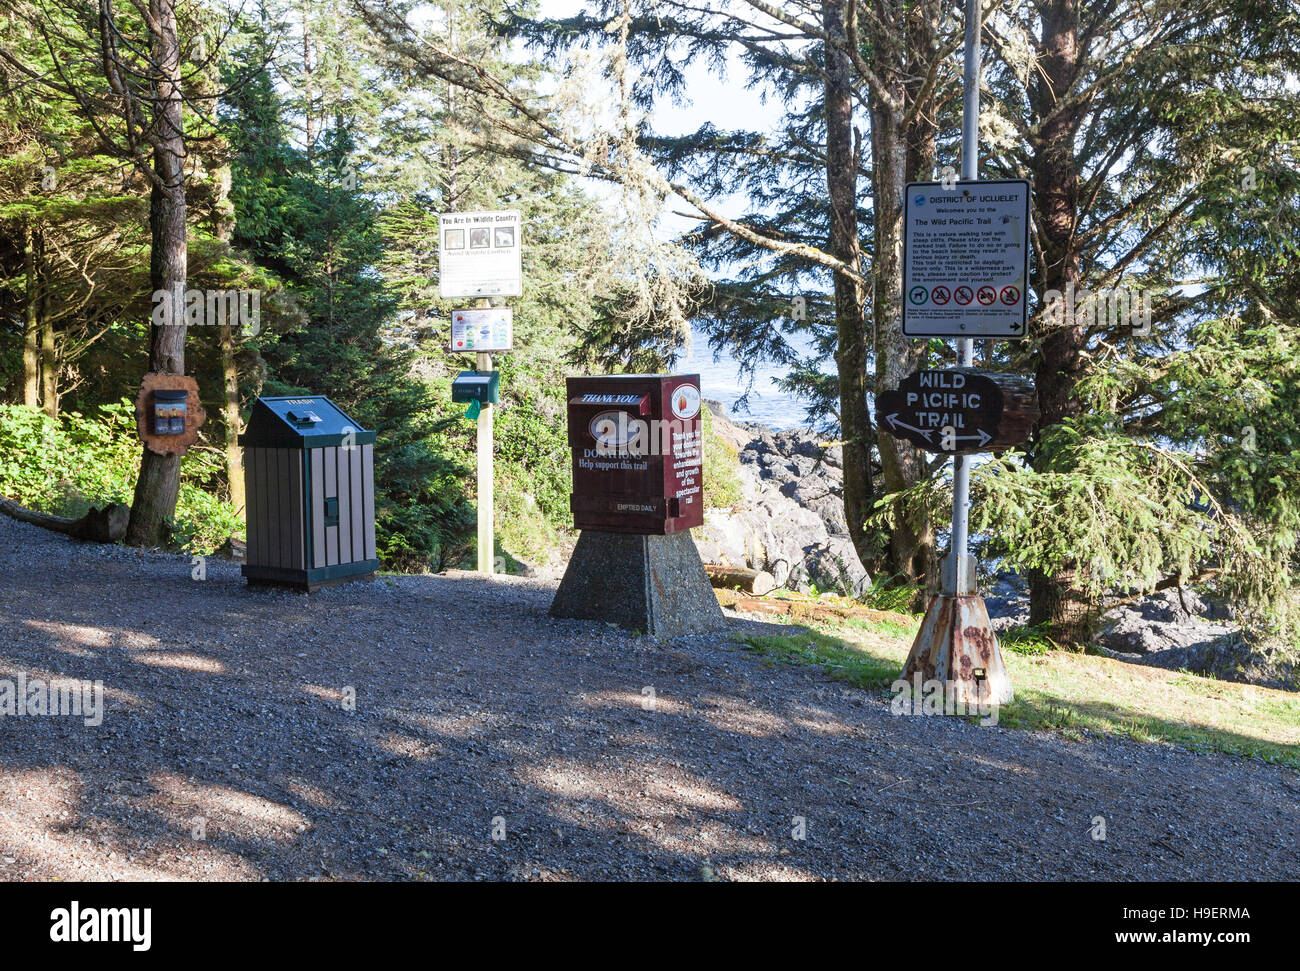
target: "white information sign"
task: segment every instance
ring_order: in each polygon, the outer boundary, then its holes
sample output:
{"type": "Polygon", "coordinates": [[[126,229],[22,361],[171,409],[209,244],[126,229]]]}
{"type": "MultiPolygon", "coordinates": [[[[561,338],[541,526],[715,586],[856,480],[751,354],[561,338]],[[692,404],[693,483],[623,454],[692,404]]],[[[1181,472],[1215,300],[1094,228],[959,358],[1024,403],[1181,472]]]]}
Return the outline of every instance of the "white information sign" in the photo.
{"type": "Polygon", "coordinates": [[[466,297],[517,296],[522,295],[521,242],[521,215],[517,210],[486,212],[448,213],[439,215],[439,288],[442,299],[466,297]]]}
{"type": "Polygon", "coordinates": [[[513,346],[513,310],[509,308],[455,309],[451,316],[451,337],[450,350],[457,352],[491,352],[510,351],[513,346]]]}
{"type": "Polygon", "coordinates": [[[1029,261],[1030,183],[1026,179],[950,183],[932,182],[908,183],[904,216],[902,330],[907,337],[994,338],[1016,339],[1025,337],[1028,311],[1027,290],[1029,261]]]}

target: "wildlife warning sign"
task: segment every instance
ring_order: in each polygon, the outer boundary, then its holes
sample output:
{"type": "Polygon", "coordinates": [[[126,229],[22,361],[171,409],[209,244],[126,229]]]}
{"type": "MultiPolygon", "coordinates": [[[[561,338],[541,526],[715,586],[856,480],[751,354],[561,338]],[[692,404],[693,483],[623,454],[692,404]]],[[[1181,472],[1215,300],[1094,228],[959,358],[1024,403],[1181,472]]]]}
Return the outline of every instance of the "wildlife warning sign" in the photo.
{"type": "Polygon", "coordinates": [[[517,210],[439,214],[439,290],[441,298],[512,296],[522,295],[522,264],[521,215],[517,210]]]}
{"type": "Polygon", "coordinates": [[[1029,264],[1030,184],[1026,179],[969,182],[924,182],[908,184],[904,211],[902,331],[907,337],[990,338],[1017,339],[1025,336],[1028,311],[1027,289],[1029,264]]]}

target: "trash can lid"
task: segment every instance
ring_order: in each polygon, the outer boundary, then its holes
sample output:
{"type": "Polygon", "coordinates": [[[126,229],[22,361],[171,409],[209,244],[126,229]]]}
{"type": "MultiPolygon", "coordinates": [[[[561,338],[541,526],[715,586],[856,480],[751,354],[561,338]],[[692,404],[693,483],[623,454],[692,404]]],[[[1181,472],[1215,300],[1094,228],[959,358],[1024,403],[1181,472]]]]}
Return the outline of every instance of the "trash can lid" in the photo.
{"type": "Polygon", "coordinates": [[[350,444],[366,444],[376,442],[376,432],[362,428],[326,396],[279,396],[275,397],[260,397],[255,401],[246,431],[239,438],[239,445],[258,447],[318,448],[350,444]]]}

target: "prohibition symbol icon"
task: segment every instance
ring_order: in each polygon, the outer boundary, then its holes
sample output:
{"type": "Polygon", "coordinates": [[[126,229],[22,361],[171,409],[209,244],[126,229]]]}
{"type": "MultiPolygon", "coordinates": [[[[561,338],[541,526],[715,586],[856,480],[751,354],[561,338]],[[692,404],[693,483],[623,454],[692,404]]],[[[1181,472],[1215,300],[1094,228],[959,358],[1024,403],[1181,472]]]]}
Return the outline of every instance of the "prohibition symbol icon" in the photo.
{"type": "Polygon", "coordinates": [[[974,298],[974,294],[971,288],[967,286],[958,286],[954,292],[954,298],[957,303],[964,306],[970,304],[974,298]]]}
{"type": "Polygon", "coordinates": [[[987,306],[991,305],[996,301],[997,295],[993,287],[985,285],[980,287],[977,294],[980,304],[987,306]]]}
{"type": "Polygon", "coordinates": [[[1009,306],[1014,304],[1020,299],[1020,292],[1016,286],[1006,286],[1001,291],[1001,299],[1002,303],[1009,306]]]}
{"type": "Polygon", "coordinates": [[[949,301],[950,297],[950,293],[947,287],[941,285],[933,288],[931,292],[931,298],[936,304],[943,305],[949,301]]]}

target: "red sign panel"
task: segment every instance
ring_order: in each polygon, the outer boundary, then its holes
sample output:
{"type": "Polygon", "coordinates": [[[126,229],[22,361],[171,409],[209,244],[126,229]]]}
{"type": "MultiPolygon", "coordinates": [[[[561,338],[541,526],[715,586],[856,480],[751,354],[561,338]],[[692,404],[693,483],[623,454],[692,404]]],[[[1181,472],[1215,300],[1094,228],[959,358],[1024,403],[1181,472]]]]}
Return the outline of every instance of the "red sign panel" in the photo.
{"type": "Polygon", "coordinates": [[[574,487],[571,499],[575,528],[601,531],[663,535],[703,524],[701,400],[698,375],[635,375],[567,378],[568,438],[572,453],[574,487]]]}

